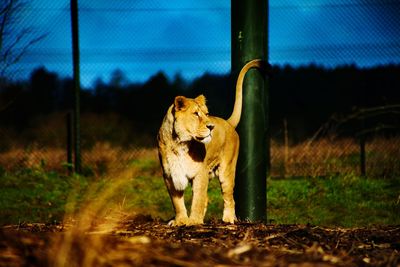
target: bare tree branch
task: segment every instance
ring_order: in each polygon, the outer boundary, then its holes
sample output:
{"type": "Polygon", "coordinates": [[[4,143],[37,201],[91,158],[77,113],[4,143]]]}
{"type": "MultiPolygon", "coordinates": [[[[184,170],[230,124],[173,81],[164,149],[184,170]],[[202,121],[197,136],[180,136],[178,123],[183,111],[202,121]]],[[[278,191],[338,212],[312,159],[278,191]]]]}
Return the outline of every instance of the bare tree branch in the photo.
{"type": "Polygon", "coordinates": [[[19,28],[15,26],[18,25],[19,18],[23,9],[27,3],[25,0],[3,0],[4,2],[0,4],[0,77],[5,78],[8,69],[19,62],[32,46],[43,40],[48,35],[42,34],[38,36],[32,37],[33,30],[30,28],[19,28]]]}

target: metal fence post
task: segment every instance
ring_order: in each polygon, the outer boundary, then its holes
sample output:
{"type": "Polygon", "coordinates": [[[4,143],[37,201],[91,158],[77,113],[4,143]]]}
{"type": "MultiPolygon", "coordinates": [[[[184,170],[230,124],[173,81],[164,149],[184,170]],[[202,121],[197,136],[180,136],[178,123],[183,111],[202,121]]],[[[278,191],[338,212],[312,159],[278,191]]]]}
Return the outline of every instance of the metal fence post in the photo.
{"type": "MultiPolygon", "coordinates": [[[[250,70],[246,77],[243,88],[243,98],[242,119],[238,126],[238,131],[240,138],[240,150],[236,173],[235,200],[236,198],[236,211],[238,218],[242,220],[257,221],[266,220],[266,178],[269,165],[269,140],[267,132],[268,120],[267,101],[268,97],[267,82],[262,75],[256,70],[250,70]]],[[[268,29],[267,25],[268,17],[268,0],[231,0],[231,45],[232,52],[231,56],[232,68],[232,73],[237,74],[243,65],[250,60],[258,58],[268,61],[268,29]]]]}
{"type": "Polygon", "coordinates": [[[361,135],[359,140],[360,148],[360,172],[361,176],[365,177],[366,175],[366,159],[365,142],[365,136],[363,135],[361,135]]]}
{"type": "Polygon", "coordinates": [[[72,172],[72,164],[73,142],[73,136],[72,131],[73,125],[73,121],[71,112],[68,112],[66,116],[66,120],[67,138],[67,168],[68,174],[69,176],[72,172]]]}
{"type": "Polygon", "coordinates": [[[79,34],[78,11],[78,0],[71,0],[70,4],[71,12],[72,41],[73,63],[73,68],[74,90],[74,135],[75,157],[74,156],[75,163],[75,172],[80,174],[81,170],[81,161],[80,138],[80,69],[79,34]]]}

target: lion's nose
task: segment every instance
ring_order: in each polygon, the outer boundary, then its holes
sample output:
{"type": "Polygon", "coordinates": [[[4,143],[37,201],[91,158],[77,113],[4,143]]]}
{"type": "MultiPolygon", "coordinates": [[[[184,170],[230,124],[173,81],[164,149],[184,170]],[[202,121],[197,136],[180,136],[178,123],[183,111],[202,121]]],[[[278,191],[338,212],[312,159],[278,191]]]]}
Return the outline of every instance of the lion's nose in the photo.
{"type": "Polygon", "coordinates": [[[207,125],[206,127],[210,130],[210,131],[214,129],[215,125],[210,123],[208,124],[207,125]]]}

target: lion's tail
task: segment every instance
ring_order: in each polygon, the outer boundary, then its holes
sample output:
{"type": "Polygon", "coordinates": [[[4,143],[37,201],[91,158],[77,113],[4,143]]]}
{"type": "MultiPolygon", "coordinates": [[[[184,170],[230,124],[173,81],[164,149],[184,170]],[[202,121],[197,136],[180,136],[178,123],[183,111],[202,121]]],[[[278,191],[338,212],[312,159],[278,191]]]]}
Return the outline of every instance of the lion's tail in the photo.
{"type": "Polygon", "coordinates": [[[263,72],[265,71],[265,61],[264,61],[260,59],[254,59],[244,65],[239,74],[236,85],[236,89],[235,102],[232,114],[231,115],[227,121],[234,127],[235,127],[235,129],[239,122],[241,117],[242,105],[242,90],[244,78],[248,70],[252,68],[256,68],[263,72]]]}

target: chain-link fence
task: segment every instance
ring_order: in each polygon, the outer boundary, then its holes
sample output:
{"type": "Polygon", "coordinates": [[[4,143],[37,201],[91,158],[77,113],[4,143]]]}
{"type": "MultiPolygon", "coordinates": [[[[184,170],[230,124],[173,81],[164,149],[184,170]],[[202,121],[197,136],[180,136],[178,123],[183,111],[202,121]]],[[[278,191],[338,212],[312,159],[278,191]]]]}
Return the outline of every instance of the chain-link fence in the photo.
{"type": "MultiPolygon", "coordinates": [[[[272,66],[270,80],[271,176],[322,176],[351,173],[383,177],[400,174],[399,102],[400,72],[400,4],[396,1],[328,1],[290,2],[270,0],[269,37],[269,55],[272,66]],[[357,112],[357,108],[372,109],[381,106],[370,116],[357,112]]],[[[212,114],[228,118],[233,102],[233,80],[230,74],[230,1],[105,1],[79,0],[79,25],[80,29],[82,100],[82,158],[85,172],[100,175],[113,168],[125,167],[143,156],[157,161],[155,142],[158,127],[166,110],[177,94],[192,96],[201,93],[205,93],[212,114]]],[[[5,170],[16,170],[38,166],[47,170],[67,171],[68,118],[72,108],[72,51],[70,9],[68,0],[42,1],[5,0],[1,3],[0,54],[1,58],[0,101],[0,167],[5,170]]]]}

